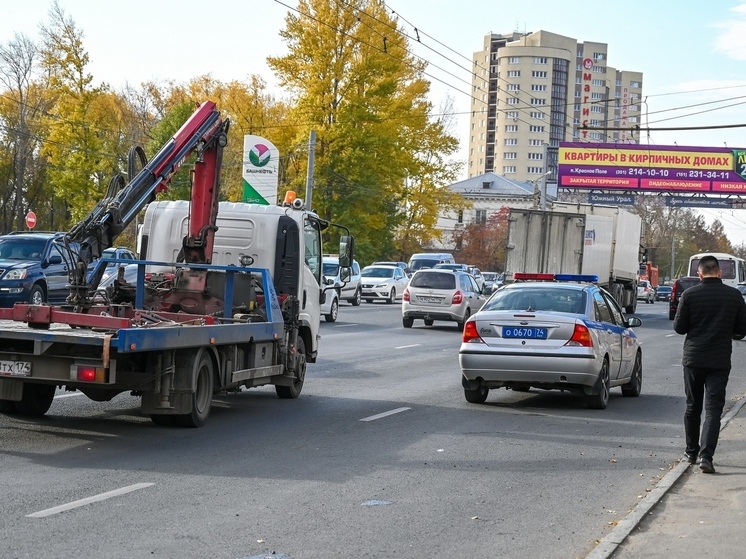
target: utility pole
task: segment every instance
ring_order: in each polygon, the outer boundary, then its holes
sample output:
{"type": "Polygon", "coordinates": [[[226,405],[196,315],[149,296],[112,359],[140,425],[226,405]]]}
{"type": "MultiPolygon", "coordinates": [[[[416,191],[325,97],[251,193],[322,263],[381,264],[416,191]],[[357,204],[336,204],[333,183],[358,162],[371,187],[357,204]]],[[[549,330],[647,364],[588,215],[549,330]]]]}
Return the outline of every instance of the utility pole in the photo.
{"type": "Polygon", "coordinates": [[[312,209],[313,182],[315,155],[316,134],[315,130],[311,130],[309,135],[308,158],[306,186],[306,195],[305,200],[307,209],[312,209]]]}
{"type": "Polygon", "coordinates": [[[546,210],[547,206],[546,200],[547,194],[547,175],[552,171],[549,171],[548,150],[548,143],[543,141],[543,155],[544,173],[541,179],[541,210],[546,210]]]}

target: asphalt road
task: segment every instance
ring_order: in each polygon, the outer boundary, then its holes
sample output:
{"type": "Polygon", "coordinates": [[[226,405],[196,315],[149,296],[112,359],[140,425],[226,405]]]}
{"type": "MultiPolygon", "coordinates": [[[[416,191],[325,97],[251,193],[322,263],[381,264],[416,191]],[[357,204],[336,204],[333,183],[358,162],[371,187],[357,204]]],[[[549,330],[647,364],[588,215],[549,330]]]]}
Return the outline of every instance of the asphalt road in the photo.
{"type": "MultiPolygon", "coordinates": [[[[683,452],[683,386],[680,363],[682,338],[672,332],[665,302],[637,307],[643,324],[637,331],[644,349],[643,396],[626,399],[614,388],[607,410],[587,410],[578,397],[560,393],[492,391],[485,405],[466,404],[461,390],[457,354],[461,336],[453,323],[402,329],[399,304],[341,305],[338,323],[323,323],[319,363],[310,366],[302,396],[296,400],[279,400],[270,386],[215,400],[207,426],[197,430],[158,427],[139,414],[139,400],[124,394],[105,404],[74,395],[56,399],[46,417],[38,421],[0,415],[0,538],[3,557],[141,558],[325,558],[582,557],[656,484],[683,452]]],[[[746,344],[737,343],[727,405],[746,391],[746,375],[738,366],[746,361],[746,344]]]]}

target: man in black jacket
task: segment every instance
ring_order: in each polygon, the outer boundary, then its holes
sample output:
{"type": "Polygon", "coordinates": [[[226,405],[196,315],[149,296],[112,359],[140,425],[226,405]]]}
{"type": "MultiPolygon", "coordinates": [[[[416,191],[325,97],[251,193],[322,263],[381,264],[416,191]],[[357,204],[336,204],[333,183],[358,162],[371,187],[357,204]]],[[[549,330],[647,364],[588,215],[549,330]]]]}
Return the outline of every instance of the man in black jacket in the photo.
{"type": "Polygon", "coordinates": [[[746,334],[746,304],[739,291],[722,283],[718,260],[714,256],[706,255],[700,259],[698,270],[701,283],[686,290],[683,294],[674,319],[674,330],[679,334],[686,334],[683,351],[683,366],[686,397],[686,411],[684,417],[686,444],[685,459],[694,464],[699,454],[701,471],[705,473],[714,473],[713,456],[717,445],[722,411],[725,403],[726,387],[731,367],[732,339],[743,339],[746,334]],[[700,441],[700,425],[704,400],[705,418],[700,441]]]}

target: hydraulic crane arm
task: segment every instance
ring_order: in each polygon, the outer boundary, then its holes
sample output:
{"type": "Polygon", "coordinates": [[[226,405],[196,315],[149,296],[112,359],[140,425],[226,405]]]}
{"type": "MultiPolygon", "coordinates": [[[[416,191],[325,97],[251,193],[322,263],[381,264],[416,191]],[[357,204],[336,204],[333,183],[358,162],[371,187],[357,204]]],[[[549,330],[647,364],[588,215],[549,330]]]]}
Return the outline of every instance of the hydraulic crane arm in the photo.
{"type": "Polygon", "coordinates": [[[67,304],[86,307],[89,302],[89,291],[95,291],[103,271],[88,279],[88,266],[102,255],[103,250],[113,245],[116,239],[146,205],[155,199],[156,193],[168,190],[170,180],[191,153],[196,152],[197,156],[192,186],[189,231],[184,240],[184,258],[187,263],[208,263],[211,257],[219,195],[219,180],[223,149],[227,143],[228,120],[223,121],[214,103],[206,100],[149,162],[117,192],[108,194],[90,213],[86,218],[74,226],[66,236],[68,247],[71,242],[79,243],[81,249],[70,259],[75,263],[70,275],[70,293],[67,304]]]}

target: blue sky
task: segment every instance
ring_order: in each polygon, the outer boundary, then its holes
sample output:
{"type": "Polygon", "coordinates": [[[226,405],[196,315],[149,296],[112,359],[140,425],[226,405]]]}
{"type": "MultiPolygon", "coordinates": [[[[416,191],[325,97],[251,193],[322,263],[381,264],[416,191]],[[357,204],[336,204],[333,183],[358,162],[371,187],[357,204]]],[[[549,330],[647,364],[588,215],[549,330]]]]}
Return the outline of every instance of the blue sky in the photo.
{"type": "MultiPolygon", "coordinates": [[[[656,125],[676,127],[746,124],[746,0],[628,0],[624,2],[560,0],[503,1],[499,0],[387,0],[387,6],[401,16],[405,30],[413,36],[416,27],[424,44],[412,44],[412,52],[456,76],[450,75],[431,66],[427,72],[444,83],[433,80],[431,98],[436,107],[449,95],[459,116],[451,132],[464,140],[458,158],[465,161],[469,103],[469,62],[473,52],[482,48],[484,34],[545,30],[582,40],[609,44],[609,66],[643,72],[643,95],[650,125],[663,118],[679,117],[656,125]]],[[[84,33],[84,43],[91,59],[90,70],[97,82],[106,82],[116,89],[126,82],[137,84],[145,80],[184,81],[207,72],[222,80],[241,80],[252,74],[261,75],[272,88],[276,82],[264,59],[287,52],[278,34],[289,8],[274,0],[148,1],[107,2],[102,0],[59,0],[61,6],[84,33]]],[[[0,42],[9,42],[15,33],[38,37],[38,24],[47,20],[51,0],[1,0],[0,42]]],[[[720,130],[653,132],[643,136],[643,144],[746,147],[746,127],[720,130]]],[[[704,216],[721,218],[732,241],[746,242],[746,210],[720,211],[706,210],[704,216]]],[[[296,8],[297,0],[282,0],[283,4],[296,8]]]]}

